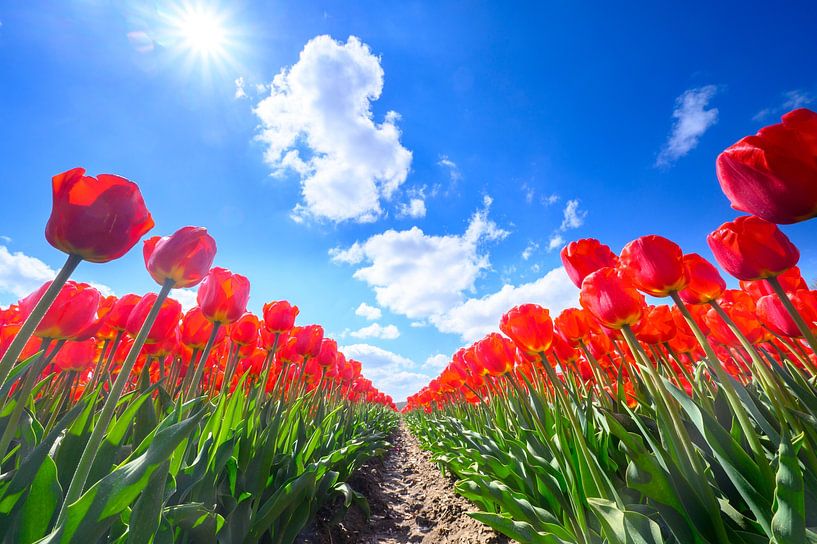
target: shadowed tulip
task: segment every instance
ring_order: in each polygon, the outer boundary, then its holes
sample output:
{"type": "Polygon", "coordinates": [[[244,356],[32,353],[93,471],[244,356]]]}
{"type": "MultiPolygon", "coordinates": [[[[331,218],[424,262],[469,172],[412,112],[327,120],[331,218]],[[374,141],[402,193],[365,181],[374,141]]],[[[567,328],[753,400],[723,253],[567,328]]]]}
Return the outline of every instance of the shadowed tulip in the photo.
{"type": "MultiPolygon", "coordinates": [[[[774,295],[767,295],[760,298],[757,302],[756,313],[761,322],[771,330],[780,335],[797,338],[804,336],[798,326],[784,306],[780,298],[774,295]]],[[[806,290],[792,292],[789,297],[796,310],[800,313],[809,328],[812,332],[817,333],[817,293],[806,290]]]]}
{"type": "Polygon", "coordinates": [[[795,223],[817,216],[817,113],[803,108],[789,112],[782,117],[782,123],[764,127],[755,135],[745,137],[725,150],[717,158],[716,171],[722,189],[735,209],[755,215],[773,223],[784,224],[795,223]]]}
{"type": "Polygon", "coordinates": [[[773,277],[796,265],[800,256],[799,251],[775,224],[754,216],[741,216],[730,222],[725,223],[708,235],[707,241],[718,263],[731,275],[741,280],[755,280],[773,277]]]}
{"type": "MultiPolygon", "coordinates": [[[[88,284],[71,281],[67,281],[63,286],[35,330],[34,335],[40,338],[61,339],[70,339],[85,331],[97,322],[97,314],[100,298],[99,292],[88,284]]],[[[19,302],[20,310],[23,316],[28,316],[50,285],[50,280],[34,292],[19,302]]]]}

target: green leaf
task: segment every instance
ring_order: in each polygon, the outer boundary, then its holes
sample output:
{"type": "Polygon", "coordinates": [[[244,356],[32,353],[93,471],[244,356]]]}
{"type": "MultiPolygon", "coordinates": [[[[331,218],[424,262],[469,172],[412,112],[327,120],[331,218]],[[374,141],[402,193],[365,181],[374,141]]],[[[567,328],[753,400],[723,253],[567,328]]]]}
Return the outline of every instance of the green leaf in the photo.
{"type": "Polygon", "coordinates": [[[55,462],[50,457],[46,457],[36,474],[29,488],[28,496],[19,514],[19,521],[14,542],[34,542],[43,537],[48,531],[51,521],[62,502],[63,495],[57,477],[57,468],[55,462]]]}
{"type": "Polygon", "coordinates": [[[778,467],[773,509],[774,513],[771,524],[774,544],[792,544],[805,542],[805,512],[804,487],[802,473],[796,450],[790,439],[788,432],[785,428],[781,436],[778,458],[778,467]]]}

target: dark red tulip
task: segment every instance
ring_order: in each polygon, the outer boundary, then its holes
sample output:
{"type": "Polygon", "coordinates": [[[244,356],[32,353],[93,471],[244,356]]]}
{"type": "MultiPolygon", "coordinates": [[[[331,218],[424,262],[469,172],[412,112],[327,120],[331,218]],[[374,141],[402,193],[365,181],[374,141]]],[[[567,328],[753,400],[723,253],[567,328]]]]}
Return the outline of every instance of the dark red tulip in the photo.
{"type": "Polygon", "coordinates": [[[185,288],[199,284],[207,274],[213,262],[216,252],[216,242],[203,227],[186,226],[169,236],[162,237],[156,236],[144,241],[143,254],[147,270],[156,282],[162,285],[168,280],[173,280],[173,288],[185,288]]]}
{"type": "Polygon", "coordinates": [[[683,263],[688,280],[686,287],[679,292],[680,297],[686,304],[702,304],[719,298],[726,288],[726,284],[716,268],[708,261],[694,252],[683,256],[683,263]]]}
{"type": "Polygon", "coordinates": [[[548,310],[536,304],[524,304],[513,308],[503,315],[500,322],[500,330],[513,340],[520,349],[530,354],[537,354],[547,351],[551,344],[553,336],[553,323],[548,310]]]}
{"type": "Polygon", "coordinates": [[[614,329],[620,329],[627,325],[631,325],[639,321],[646,303],[644,297],[633,285],[629,275],[616,268],[603,268],[586,277],[582,285],[580,296],[580,301],[583,307],[587,310],[604,326],[614,329]]]}
{"type": "Polygon", "coordinates": [[[570,279],[580,289],[583,279],[588,275],[603,267],[615,267],[618,263],[618,258],[607,245],[602,244],[599,240],[590,238],[573,241],[566,245],[561,251],[561,260],[570,279]]]}
{"type": "Polygon", "coordinates": [[[677,329],[669,306],[663,305],[657,306],[647,306],[645,309],[641,319],[633,326],[633,331],[639,341],[652,345],[670,341],[676,334],[677,329]]]}
{"type": "Polygon", "coordinates": [[[197,295],[197,302],[203,313],[209,320],[227,325],[237,320],[245,313],[249,298],[250,284],[247,278],[239,274],[235,274],[224,268],[214,267],[207,275],[199,287],[197,295]]]}
{"type": "Polygon", "coordinates": [[[124,178],[109,174],[101,174],[96,177],[86,176],[84,168],[76,168],[52,177],[53,201],[52,212],[46,227],[46,238],[51,245],[66,253],[78,256],[87,261],[102,263],[118,258],[127,253],[154,224],[136,184],[124,178]]]}
{"type": "MultiPolygon", "coordinates": [[[[800,271],[799,267],[795,266],[777,275],[777,279],[786,293],[791,293],[803,289],[809,289],[800,271]]],[[[774,294],[774,291],[767,281],[763,280],[758,280],[754,281],[739,281],[741,289],[747,292],[753,299],[757,300],[763,296],[774,294]]]]}
{"type": "Polygon", "coordinates": [[[730,222],[725,223],[706,238],[718,264],[731,275],[741,280],[757,280],[776,276],[797,264],[800,255],[799,251],[784,233],[775,224],[754,216],[741,216],[730,222]]]}
{"type": "Polygon", "coordinates": [[[731,202],[733,208],[762,218],[773,223],[784,224],[795,223],[817,216],[817,113],[806,109],[797,109],[784,115],[781,123],[762,128],[756,135],[745,137],[719,155],[716,164],[717,175],[722,189],[731,202]]]}
{"type": "Polygon", "coordinates": [[[628,273],[632,278],[634,285],[643,292],[658,297],[666,296],[673,292],[682,290],[686,285],[687,281],[683,260],[683,252],[679,246],[666,238],[655,235],[648,235],[639,238],[627,244],[623,249],[620,256],[620,267],[628,273]]]}

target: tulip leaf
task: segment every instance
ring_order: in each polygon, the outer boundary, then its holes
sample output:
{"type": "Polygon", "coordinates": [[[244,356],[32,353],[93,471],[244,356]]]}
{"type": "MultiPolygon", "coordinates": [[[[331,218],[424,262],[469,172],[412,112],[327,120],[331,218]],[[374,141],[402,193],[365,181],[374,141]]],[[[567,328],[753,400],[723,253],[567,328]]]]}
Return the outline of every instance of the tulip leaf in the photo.
{"type": "Polygon", "coordinates": [[[805,541],[805,509],[803,477],[795,446],[793,446],[788,432],[784,429],[781,437],[778,455],[778,466],[773,508],[774,512],[771,525],[773,535],[772,542],[776,544],[790,544],[801,543],[805,541]]]}

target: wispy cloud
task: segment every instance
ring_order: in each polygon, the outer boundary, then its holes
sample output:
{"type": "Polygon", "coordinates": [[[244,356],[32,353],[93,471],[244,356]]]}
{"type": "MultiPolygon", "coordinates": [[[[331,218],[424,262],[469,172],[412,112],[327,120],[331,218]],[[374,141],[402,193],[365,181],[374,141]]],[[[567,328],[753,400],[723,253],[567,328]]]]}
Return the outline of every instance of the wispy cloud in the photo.
{"type": "Polygon", "coordinates": [[[668,167],[680,158],[684,156],[697,146],[702,135],[718,121],[718,108],[708,108],[710,102],[717,92],[719,87],[712,85],[707,85],[702,87],[687,90],[677,98],[675,108],[672,115],[675,120],[669,138],[659,153],[655,163],[659,167],[668,167]]]}
{"type": "Polygon", "coordinates": [[[587,215],[587,211],[581,209],[579,199],[572,199],[567,201],[563,210],[563,218],[559,228],[552,233],[549,239],[547,248],[549,252],[559,248],[566,242],[563,235],[566,231],[579,228],[582,226],[587,215]]]}
{"type": "Polygon", "coordinates": [[[791,110],[807,106],[816,100],[813,94],[801,89],[796,89],[782,93],[781,102],[775,106],[763,109],[753,116],[753,121],[766,121],[775,116],[778,116],[791,110]]]}
{"type": "Polygon", "coordinates": [[[247,94],[245,90],[245,81],[243,76],[239,77],[235,80],[235,91],[234,98],[239,99],[246,98],[247,94]]]}
{"type": "Polygon", "coordinates": [[[355,331],[349,332],[352,337],[364,339],[367,338],[374,338],[390,340],[398,338],[400,335],[400,331],[395,325],[391,324],[383,326],[377,323],[372,323],[372,324],[355,331]]]}
{"type": "Polygon", "coordinates": [[[362,302],[355,311],[356,315],[363,317],[368,320],[373,321],[380,319],[382,317],[382,313],[381,309],[370,305],[364,302],[362,302]]]}
{"type": "Polygon", "coordinates": [[[462,179],[462,175],[459,169],[457,164],[446,155],[440,155],[437,165],[441,166],[447,170],[450,179],[452,183],[456,183],[462,179]]]}

